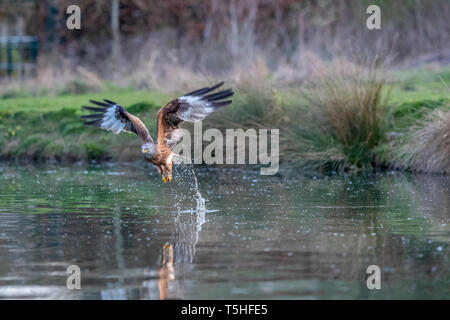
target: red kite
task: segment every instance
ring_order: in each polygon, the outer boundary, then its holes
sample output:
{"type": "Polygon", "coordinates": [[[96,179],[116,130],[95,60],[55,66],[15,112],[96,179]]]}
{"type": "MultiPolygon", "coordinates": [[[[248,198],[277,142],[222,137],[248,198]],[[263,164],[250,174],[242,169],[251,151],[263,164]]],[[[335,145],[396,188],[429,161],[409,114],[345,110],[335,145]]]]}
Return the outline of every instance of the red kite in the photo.
{"type": "Polygon", "coordinates": [[[115,102],[106,99],[102,102],[90,100],[90,102],[100,107],[83,106],[84,109],[96,112],[88,115],[80,116],[85,120],[84,124],[99,127],[117,134],[123,131],[137,134],[142,140],[141,150],[145,159],[153,164],[161,174],[163,182],[172,181],[172,162],[173,154],[172,149],[180,140],[182,136],[181,130],[177,130],[183,121],[193,122],[202,120],[209,114],[215,111],[217,108],[231,104],[232,100],[223,100],[232,97],[234,92],[230,89],[214,93],[209,93],[222,86],[224,81],[211,87],[207,87],[193,91],[173,100],[158,111],[157,118],[157,136],[156,141],[151,137],[147,128],[139,118],[128,113],[126,109],[115,102]]]}

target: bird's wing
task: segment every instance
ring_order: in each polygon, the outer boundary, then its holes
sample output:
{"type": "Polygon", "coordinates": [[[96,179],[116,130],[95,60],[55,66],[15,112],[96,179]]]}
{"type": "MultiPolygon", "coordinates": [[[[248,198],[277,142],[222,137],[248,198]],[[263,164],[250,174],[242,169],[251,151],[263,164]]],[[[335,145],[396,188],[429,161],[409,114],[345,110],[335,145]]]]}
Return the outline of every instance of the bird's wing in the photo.
{"type": "Polygon", "coordinates": [[[234,92],[230,89],[214,93],[209,93],[224,84],[224,81],[211,87],[207,87],[193,91],[171,101],[158,112],[157,118],[158,132],[157,134],[159,142],[163,142],[168,148],[172,149],[182,137],[181,133],[178,126],[185,121],[190,122],[201,121],[209,114],[215,111],[217,108],[231,104],[232,100],[224,100],[233,96],[234,92]]]}
{"type": "Polygon", "coordinates": [[[148,130],[142,121],[137,117],[127,112],[125,108],[114,102],[104,98],[104,102],[100,102],[91,100],[89,101],[99,107],[83,106],[84,109],[95,112],[88,115],[81,116],[85,125],[96,126],[106,130],[111,131],[116,135],[123,131],[126,132],[131,132],[137,134],[142,140],[145,143],[153,141],[148,130]]]}

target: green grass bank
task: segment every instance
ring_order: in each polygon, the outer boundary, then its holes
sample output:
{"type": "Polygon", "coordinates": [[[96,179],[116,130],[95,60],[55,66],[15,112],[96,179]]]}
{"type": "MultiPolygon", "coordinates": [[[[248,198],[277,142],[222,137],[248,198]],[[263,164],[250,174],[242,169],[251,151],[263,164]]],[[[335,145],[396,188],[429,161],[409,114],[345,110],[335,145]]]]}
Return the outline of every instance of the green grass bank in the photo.
{"type": "MultiPolygon", "coordinates": [[[[280,162],[283,169],[310,172],[362,170],[373,170],[377,168],[391,168],[424,172],[450,173],[450,128],[450,67],[394,72],[388,79],[369,68],[366,74],[357,69],[352,73],[335,70],[305,84],[275,89],[269,86],[237,83],[233,105],[217,112],[205,121],[204,127],[233,128],[280,128],[280,162]]],[[[143,120],[154,136],[156,115],[160,107],[178,94],[140,91],[129,89],[109,87],[98,92],[77,94],[62,92],[58,94],[29,94],[25,92],[3,94],[0,98],[0,157],[2,161],[23,162],[55,162],[68,163],[76,161],[133,161],[140,158],[139,147],[140,140],[131,134],[114,135],[96,128],[84,127],[79,116],[85,113],[79,108],[91,99],[98,100],[105,98],[118,102],[143,120]]]]}

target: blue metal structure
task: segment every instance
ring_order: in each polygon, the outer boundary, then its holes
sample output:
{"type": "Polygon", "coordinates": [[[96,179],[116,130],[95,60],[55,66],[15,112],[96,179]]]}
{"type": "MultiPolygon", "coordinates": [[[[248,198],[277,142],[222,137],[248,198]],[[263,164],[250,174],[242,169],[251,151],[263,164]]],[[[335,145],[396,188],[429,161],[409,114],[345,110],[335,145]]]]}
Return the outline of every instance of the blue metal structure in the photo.
{"type": "Polygon", "coordinates": [[[34,74],[36,66],[39,47],[39,43],[37,37],[33,36],[8,36],[6,37],[0,37],[0,78],[9,77],[17,77],[22,78],[25,76],[34,74]]]}

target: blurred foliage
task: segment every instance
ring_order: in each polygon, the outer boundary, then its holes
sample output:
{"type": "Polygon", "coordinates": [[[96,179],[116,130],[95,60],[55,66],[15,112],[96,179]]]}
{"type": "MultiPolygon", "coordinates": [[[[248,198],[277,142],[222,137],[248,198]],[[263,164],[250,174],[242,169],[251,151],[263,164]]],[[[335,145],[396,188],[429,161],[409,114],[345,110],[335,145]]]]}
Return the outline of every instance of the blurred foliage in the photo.
{"type": "MultiPolygon", "coordinates": [[[[165,35],[160,42],[172,41],[170,47],[180,49],[193,44],[225,48],[234,56],[245,53],[247,46],[257,44],[261,47],[291,56],[296,50],[308,47],[313,47],[325,49],[335,42],[366,44],[373,50],[381,38],[400,57],[415,55],[447,48],[450,41],[450,27],[448,23],[450,12],[450,2],[446,0],[403,0],[399,1],[377,0],[351,0],[345,1],[323,0],[302,0],[254,1],[236,0],[226,1],[214,0],[206,1],[184,0],[148,0],[119,0],[119,29],[122,39],[154,33],[161,33],[165,35]],[[382,29],[373,33],[364,26],[367,18],[366,8],[373,4],[379,5],[382,12],[382,29]]],[[[111,45],[104,42],[113,38],[111,27],[111,0],[36,0],[32,1],[2,1],[0,5],[0,18],[13,21],[15,16],[20,15],[25,19],[25,32],[31,35],[38,35],[43,49],[52,49],[54,45],[67,52],[67,57],[76,56],[80,57],[92,54],[93,49],[87,44],[93,44],[97,50],[96,54],[107,58],[111,53],[111,45]],[[65,10],[68,6],[75,4],[80,6],[82,14],[82,30],[69,30],[64,26],[68,15],[65,10]],[[71,46],[76,42],[77,46],[71,46]]]]}

